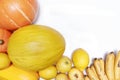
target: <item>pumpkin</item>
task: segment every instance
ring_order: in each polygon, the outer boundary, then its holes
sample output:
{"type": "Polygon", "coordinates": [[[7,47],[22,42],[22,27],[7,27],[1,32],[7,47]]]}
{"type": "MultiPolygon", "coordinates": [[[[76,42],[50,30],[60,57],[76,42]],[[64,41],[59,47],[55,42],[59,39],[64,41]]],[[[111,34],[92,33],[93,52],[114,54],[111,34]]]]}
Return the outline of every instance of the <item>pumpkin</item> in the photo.
{"type": "Polygon", "coordinates": [[[7,46],[9,38],[11,34],[12,33],[6,30],[7,29],[0,28],[0,52],[6,52],[7,50],[7,46]]]}
{"type": "Polygon", "coordinates": [[[15,65],[11,65],[11,66],[5,69],[1,70],[0,71],[0,80],[38,80],[39,78],[38,73],[36,72],[32,72],[23,70],[14,66],[15,65]]]}
{"type": "Polygon", "coordinates": [[[32,24],[35,20],[37,15],[38,9],[38,5],[36,0],[0,0],[0,20],[1,18],[0,23],[0,27],[3,28],[10,30],[12,30],[12,31],[19,28],[20,27],[30,24],[32,24]]]}
{"type": "Polygon", "coordinates": [[[25,26],[16,30],[11,36],[8,43],[8,54],[13,64],[18,67],[23,69],[28,70],[38,71],[47,67],[51,65],[56,63],[59,58],[63,55],[65,48],[65,42],[64,38],[59,32],[52,28],[46,26],[40,25],[28,25],[30,26],[25,26]]]}

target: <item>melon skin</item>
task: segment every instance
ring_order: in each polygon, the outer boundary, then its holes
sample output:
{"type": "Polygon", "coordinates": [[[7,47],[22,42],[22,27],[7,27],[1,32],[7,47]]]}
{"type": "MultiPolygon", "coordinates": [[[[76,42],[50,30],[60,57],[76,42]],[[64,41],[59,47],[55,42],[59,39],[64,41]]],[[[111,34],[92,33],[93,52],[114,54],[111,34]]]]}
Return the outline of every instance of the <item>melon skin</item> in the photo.
{"type": "Polygon", "coordinates": [[[65,50],[65,40],[63,36],[57,31],[52,28],[48,27],[49,26],[37,25],[29,25],[24,27],[23,27],[17,30],[13,33],[9,39],[7,53],[8,51],[8,57],[9,55],[10,59],[14,65],[20,68],[27,70],[38,71],[47,67],[56,63],[62,56],[65,50]]]}

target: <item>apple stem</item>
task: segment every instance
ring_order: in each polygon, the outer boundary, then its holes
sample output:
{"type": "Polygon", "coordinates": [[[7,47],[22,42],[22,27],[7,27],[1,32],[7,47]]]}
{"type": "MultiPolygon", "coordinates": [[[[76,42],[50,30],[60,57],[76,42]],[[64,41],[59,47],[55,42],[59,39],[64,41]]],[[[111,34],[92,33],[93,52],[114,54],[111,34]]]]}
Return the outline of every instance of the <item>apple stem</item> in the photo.
{"type": "Polygon", "coordinates": [[[77,78],[78,78],[78,75],[77,74],[73,75],[77,78]]]}
{"type": "Polygon", "coordinates": [[[67,61],[64,63],[69,64],[69,62],[67,61]]]}

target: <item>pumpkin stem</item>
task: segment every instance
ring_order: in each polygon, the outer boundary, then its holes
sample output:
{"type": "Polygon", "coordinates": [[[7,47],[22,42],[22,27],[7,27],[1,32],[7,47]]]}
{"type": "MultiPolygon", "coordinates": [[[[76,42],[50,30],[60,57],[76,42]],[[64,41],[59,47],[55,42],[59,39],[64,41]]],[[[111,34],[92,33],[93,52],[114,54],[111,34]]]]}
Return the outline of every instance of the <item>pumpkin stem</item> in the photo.
{"type": "Polygon", "coordinates": [[[0,39],[0,45],[4,44],[4,41],[0,39]]]}

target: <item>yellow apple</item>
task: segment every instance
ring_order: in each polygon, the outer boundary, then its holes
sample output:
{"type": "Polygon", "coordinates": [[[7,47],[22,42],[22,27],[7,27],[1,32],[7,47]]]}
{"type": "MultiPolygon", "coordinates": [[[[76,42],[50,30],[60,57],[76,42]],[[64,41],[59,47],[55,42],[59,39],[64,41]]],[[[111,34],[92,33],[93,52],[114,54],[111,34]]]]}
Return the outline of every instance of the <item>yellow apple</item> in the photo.
{"type": "Polygon", "coordinates": [[[77,68],[73,68],[69,71],[68,75],[70,79],[71,80],[84,80],[84,76],[82,72],[78,69],[77,68]]]}
{"type": "Polygon", "coordinates": [[[59,59],[56,65],[57,70],[62,73],[65,73],[67,72],[71,69],[72,65],[72,61],[66,56],[64,56],[60,59],[59,59]]]}
{"type": "Polygon", "coordinates": [[[69,80],[68,76],[65,74],[61,73],[57,75],[55,80],[69,80]]]}

